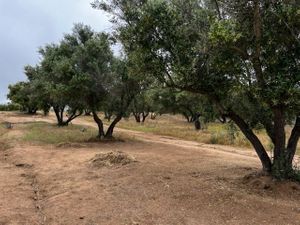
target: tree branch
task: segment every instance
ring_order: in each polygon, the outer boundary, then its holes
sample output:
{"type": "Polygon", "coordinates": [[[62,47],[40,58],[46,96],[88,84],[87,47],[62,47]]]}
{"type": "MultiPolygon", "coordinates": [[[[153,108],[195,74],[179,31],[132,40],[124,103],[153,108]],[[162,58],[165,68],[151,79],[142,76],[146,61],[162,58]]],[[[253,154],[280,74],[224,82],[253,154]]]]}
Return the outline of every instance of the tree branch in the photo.
{"type": "Polygon", "coordinates": [[[271,160],[266,151],[264,147],[258,138],[253,132],[250,128],[248,124],[238,115],[231,111],[232,112],[229,112],[227,116],[233,120],[237,125],[246,137],[251,143],[255,150],[263,166],[264,171],[270,172],[271,170],[272,165],[271,160]]]}

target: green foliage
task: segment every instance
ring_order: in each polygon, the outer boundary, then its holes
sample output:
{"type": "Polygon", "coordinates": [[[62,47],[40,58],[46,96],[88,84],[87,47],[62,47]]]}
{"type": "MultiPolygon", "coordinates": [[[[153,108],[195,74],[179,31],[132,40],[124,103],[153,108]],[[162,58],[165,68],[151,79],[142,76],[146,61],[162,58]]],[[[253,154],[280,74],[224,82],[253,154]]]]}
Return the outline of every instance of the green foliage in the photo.
{"type": "MultiPolygon", "coordinates": [[[[81,24],[75,24],[72,33],[64,35],[63,39],[58,44],[48,44],[44,47],[39,49],[39,53],[41,59],[39,64],[35,66],[26,66],[24,71],[29,81],[10,86],[10,93],[8,96],[13,102],[19,104],[30,112],[35,112],[38,108],[43,110],[46,115],[52,106],[60,126],[64,126],[77,117],[85,110],[93,111],[94,116],[98,110],[102,110],[116,116],[119,120],[128,113],[128,108],[132,100],[139,89],[137,81],[129,76],[129,72],[127,59],[123,59],[114,57],[111,47],[115,40],[105,33],[98,33],[94,31],[88,26],[81,24]],[[64,117],[66,113],[67,118],[64,117]]],[[[118,121],[116,120],[110,130],[112,136],[113,128],[118,121]]]]}
{"type": "Polygon", "coordinates": [[[0,104],[0,111],[17,111],[21,110],[21,106],[17,104],[12,103],[9,103],[5,104],[0,104]]]}
{"type": "Polygon", "coordinates": [[[155,103],[155,107],[157,112],[161,114],[168,113],[177,114],[181,114],[186,118],[188,122],[194,122],[200,115],[202,118],[205,123],[210,121],[214,121],[218,116],[215,109],[211,104],[205,97],[198,94],[180,91],[174,89],[158,88],[152,91],[152,95],[151,97],[155,103]]]}
{"type": "Polygon", "coordinates": [[[226,128],[231,144],[233,144],[235,140],[238,136],[239,135],[239,131],[235,124],[231,121],[226,124],[226,128]]]}
{"type": "Polygon", "coordinates": [[[30,113],[35,113],[37,110],[37,103],[34,98],[33,100],[30,96],[32,92],[32,87],[29,82],[19,82],[13,85],[9,85],[9,92],[7,96],[12,102],[13,104],[17,104],[21,106],[21,110],[30,113]]]}
{"type": "Polygon", "coordinates": [[[208,35],[210,40],[213,45],[218,45],[221,43],[225,45],[232,44],[236,43],[242,37],[242,33],[238,33],[237,30],[237,24],[234,20],[230,19],[226,20],[221,20],[215,19],[215,20],[212,24],[208,35]]]}
{"type": "Polygon", "coordinates": [[[192,0],[187,1],[175,0],[158,0],[136,1],[132,4],[122,0],[112,0],[105,3],[97,1],[93,5],[114,15],[114,21],[117,25],[117,35],[130,59],[138,64],[138,71],[146,76],[151,76],[163,83],[165,87],[172,87],[180,90],[198,93],[207,96],[209,100],[215,104],[218,111],[224,116],[230,117],[239,127],[255,148],[266,170],[271,170],[271,160],[255,134],[251,129],[262,125],[266,130],[276,149],[274,159],[274,163],[279,160],[280,152],[288,152],[289,158],[293,157],[300,134],[299,120],[300,102],[300,43],[299,39],[300,25],[299,5],[290,1],[265,1],[257,0],[253,1],[233,0],[223,1],[213,7],[208,1],[204,5],[202,1],[192,0]],[[285,125],[290,121],[296,121],[287,145],[285,138],[285,125]]]}

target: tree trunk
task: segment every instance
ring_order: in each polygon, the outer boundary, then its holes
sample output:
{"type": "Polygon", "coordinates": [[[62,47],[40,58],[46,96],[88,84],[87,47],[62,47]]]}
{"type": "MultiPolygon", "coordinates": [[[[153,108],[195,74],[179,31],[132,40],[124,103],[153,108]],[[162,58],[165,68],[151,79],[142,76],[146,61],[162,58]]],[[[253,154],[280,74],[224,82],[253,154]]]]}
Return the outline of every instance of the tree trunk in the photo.
{"type": "Polygon", "coordinates": [[[215,2],[215,5],[218,16],[221,21],[222,17],[220,9],[219,4],[217,0],[213,1],[215,2]]]}
{"type": "Polygon", "coordinates": [[[138,113],[133,113],[134,116],[137,123],[140,123],[141,121],[140,114],[138,113]]]}
{"type": "Polygon", "coordinates": [[[197,120],[194,122],[196,131],[197,130],[200,130],[201,128],[201,124],[199,120],[200,119],[197,120]]]}
{"type": "Polygon", "coordinates": [[[105,138],[109,138],[109,139],[113,137],[113,134],[114,128],[118,122],[122,119],[122,115],[118,115],[110,125],[105,135],[105,138]]]}
{"type": "Polygon", "coordinates": [[[270,173],[272,169],[272,165],[271,160],[267,153],[265,149],[258,138],[253,132],[246,122],[243,119],[233,112],[228,113],[228,117],[232,119],[237,125],[246,137],[250,142],[254,148],[262,164],[263,168],[263,170],[269,173],[270,173]]]}
{"type": "Polygon", "coordinates": [[[77,109],[74,109],[72,112],[72,114],[68,116],[68,118],[64,123],[67,125],[73,120],[82,114],[82,111],[81,111],[77,114],[76,115],[77,109]]]}
{"type": "Polygon", "coordinates": [[[183,113],[183,115],[189,124],[190,120],[189,116],[185,113],[183,113]]]}
{"type": "Polygon", "coordinates": [[[71,115],[67,116],[68,119],[65,122],[63,118],[64,112],[65,107],[63,106],[64,107],[57,106],[53,106],[54,111],[57,119],[57,125],[60,126],[68,126],[71,121],[76,118],[82,114],[82,110],[81,112],[80,110],[78,114],[75,114],[79,111],[76,109],[73,110],[71,115]]]}
{"type": "Polygon", "coordinates": [[[273,109],[274,117],[274,160],[274,164],[277,160],[281,160],[281,159],[286,157],[285,154],[286,153],[285,148],[286,137],[285,136],[285,128],[284,130],[285,124],[284,113],[282,109],[283,108],[277,107],[273,109]]]}
{"type": "Polygon", "coordinates": [[[97,124],[98,128],[98,135],[97,137],[101,139],[104,138],[105,134],[104,133],[104,129],[102,120],[99,118],[96,111],[92,111],[92,113],[94,120],[97,124]]]}
{"type": "Polygon", "coordinates": [[[142,123],[144,123],[149,114],[149,111],[148,113],[144,113],[143,111],[142,116],[142,123]]]}
{"type": "Polygon", "coordinates": [[[33,115],[35,115],[38,109],[36,108],[28,108],[28,114],[33,115]]]}
{"type": "Polygon", "coordinates": [[[63,115],[65,107],[62,107],[60,110],[59,115],[60,113],[60,122],[62,123],[60,123],[63,127],[65,125],[63,121],[63,115]]]}
{"type": "Polygon", "coordinates": [[[86,109],[84,111],[84,115],[87,116],[91,116],[91,111],[86,109]]]}
{"type": "Polygon", "coordinates": [[[289,158],[288,150],[285,147],[286,142],[285,129],[285,121],[284,112],[282,108],[283,107],[276,107],[273,109],[274,119],[274,158],[272,170],[273,175],[278,178],[283,179],[290,178],[291,174],[293,171],[293,167],[292,162],[289,158]]]}
{"type": "Polygon", "coordinates": [[[288,162],[292,164],[296,151],[297,147],[297,145],[300,135],[300,116],[297,116],[295,124],[293,129],[292,130],[287,146],[288,158],[288,162]]]}
{"type": "Polygon", "coordinates": [[[59,126],[63,126],[63,123],[60,111],[60,107],[59,106],[55,106],[53,107],[57,120],[57,125],[59,126]]]}

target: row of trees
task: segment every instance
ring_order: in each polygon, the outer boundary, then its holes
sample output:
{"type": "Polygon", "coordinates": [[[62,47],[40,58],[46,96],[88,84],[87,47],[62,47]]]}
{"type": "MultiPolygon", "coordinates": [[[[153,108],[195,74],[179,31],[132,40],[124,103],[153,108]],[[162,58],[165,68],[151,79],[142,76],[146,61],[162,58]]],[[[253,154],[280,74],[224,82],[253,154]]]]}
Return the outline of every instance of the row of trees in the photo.
{"type": "Polygon", "coordinates": [[[25,71],[28,81],[9,86],[10,91],[8,95],[12,102],[18,103],[30,113],[35,113],[38,109],[42,109],[46,114],[52,106],[55,113],[57,120],[59,126],[66,126],[74,119],[82,114],[85,110],[91,112],[96,123],[99,129],[99,138],[107,137],[111,138],[115,126],[125,114],[134,97],[139,90],[138,83],[128,76],[128,69],[126,63],[126,59],[116,58],[113,54],[111,47],[114,41],[110,36],[104,33],[96,33],[90,27],[80,24],[76,24],[71,34],[66,34],[60,43],[56,44],[49,44],[44,47],[39,49],[41,59],[39,64],[35,66],[26,66],[25,71]],[[99,110],[109,112],[114,115],[114,119],[111,123],[107,131],[104,130],[103,123],[97,113],[99,110]]]}
{"type": "Polygon", "coordinates": [[[150,114],[153,115],[153,113],[162,115],[163,114],[180,114],[185,118],[187,122],[191,123],[199,120],[200,115],[202,117],[204,122],[210,122],[218,119],[218,114],[213,106],[205,98],[200,95],[174,89],[168,88],[164,88],[157,85],[156,86],[143,91],[136,95],[130,107],[130,111],[134,116],[137,122],[144,122],[145,120],[150,114]]]}
{"type": "Polygon", "coordinates": [[[99,128],[99,137],[110,137],[116,124],[130,109],[138,120],[144,120],[150,111],[174,111],[182,113],[190,121],[197,120],[199,115],[207,114],[208,119],[215,117],[215,108],[224,122],[228,118],[237,125],[254,147],[265,171],[281,178],[289,178],[294,175],[293,162],[300,134],[300,8],[296,1],[268,0],[222,0],[111,0],[103,1],[95,0],[92,6],[112,15],[112,21],[115,25],[115,39],[121,43],[126,57],[122,59],[114,57],[110,47],[114,40],[106,34],[93,32],[90,28],[82,25],[76,25],[72,34],[67,34],[59,44],[52,44],[40,49],[41,61],[37,66],[24,68],[29,81],[18,85],[22,87],[10,87],[12,93],[15,88],[27,93],[16,98],[24,102],[28,111],[34,113],[37,106],[46,110],[53,106],[59,125],[66,125],[73,119],[80,115],[85,109],[91,112],[99,128]],[[269,156],[265,148],[253,130],[258,125],[264,127],[274,146],[273,159],[269,156]],[[104,111],[108,118],[114,118],[107,132],[104,132],[102,120],[96,115],[99,110],[104,111]],[[286,125],[292,125],[292,130],[287,137],[286,125]],[[65,120],[63,111],[69,110],[69,117],[65,120]],[[163,88],[158,95],[153,87],[163,88]]]}
{"type": "Polygon", "coordinates": [[[216,107],[223,118],[229,118],[234,121],[253,146],[262,164],[264,171],[281,178],[289,178],[294,175],[293,160],[300,134],[300,16],[300,9],[297,1],[267,0],[226,0],[222,1],[216,0],[114,0],[96,1],[91,5],[95,8],[103,10],[111,15],[114,23],[117,38],[121,42],[128,57],[129,62],[136,65],[137,70],[145,79],[154,78],[165,86],[206,96],[216,107]],[[252,129],[259,124],[264,127],[274,146],[273,159],[268,155],[266,149],[252,129]],[[288,124],[293,125],[291,133],[287,138],[286,128],[288,124]]]}
{"type": "Polygon", "coordinates": [[[202,103],[199,96],[195,96],[187,93],[174,92],[170,90],[165,90],[152,82],[154,80],[146,80],[136,75],[126,57],[122,58],[115,57],[111,49],[111,45],[114,44],[114,39],[107,34],[94,32],[90,27],[80,24],[76,24],[71,34],[66,34],[61,42],[57,44],[49,44],[38,50],[41,57],[40,64],[33,66],[25,66],[26,82],[20,82],[14,85],[10,85],[8,97],[13,103],[18,103],[22,109],[30,114],[35,114],[38,110],[43,110],[46,115],[52,107],[57,119],[58,126],[66,126],[74,119],[84,113],[92,115],[99,128],[99,138],[112,138],[114,127],[124,116],[128,116],[132,112],[137,122],[144,122],[150,113],[179,113],[185,116],[189,122],[193,122],[199,119],[200,112],[205,111],[200,107],[202,103]],[[99,110],[105,113],[105,118],[112,123],[105,133],[102,120],[98,115],[99,110]]]}

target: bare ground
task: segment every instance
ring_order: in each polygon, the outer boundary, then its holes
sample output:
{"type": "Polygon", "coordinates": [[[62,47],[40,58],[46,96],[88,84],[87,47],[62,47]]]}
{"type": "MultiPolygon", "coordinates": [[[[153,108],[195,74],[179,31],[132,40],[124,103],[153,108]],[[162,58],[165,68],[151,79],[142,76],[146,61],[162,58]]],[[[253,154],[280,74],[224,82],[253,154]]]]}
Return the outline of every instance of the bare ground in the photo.
{"type": "MultiPolygon", "coordinates": [[[[9,114],[0,114],[0,119],[15,123],[7,135],[14,137],[10,148],[0,148],[0,225],[16,224],[21,225],[41,224],[50,225],[138,225],[208,225],[213,224],[268,225],[272,224],[277,225],[300,224],[300,190],[299,185],[291,182],[276,182],[266,177],[259,177],[250,175],[260,170],[260,164],[252,151],[223,146],[207,145],[160,136],[118,129],[117,132],[123,132],[135,138],[123,142],[107,143],[89,143],[78,147],[74,146],[58,147],[51,145],[42,146],[25,143],[20,141],[21,132],[18,128],[20,123],[34,121],[53,121],[53,118],[47,119],[43,118],[9,114]],[[121,151],[135,158],[137,162],[109,167],[90,167],[91,160],[99,153],[107,153],[121,151]]],[[[95,125],[80,119],[76,123],[93,126],[95,125]]]]}

